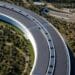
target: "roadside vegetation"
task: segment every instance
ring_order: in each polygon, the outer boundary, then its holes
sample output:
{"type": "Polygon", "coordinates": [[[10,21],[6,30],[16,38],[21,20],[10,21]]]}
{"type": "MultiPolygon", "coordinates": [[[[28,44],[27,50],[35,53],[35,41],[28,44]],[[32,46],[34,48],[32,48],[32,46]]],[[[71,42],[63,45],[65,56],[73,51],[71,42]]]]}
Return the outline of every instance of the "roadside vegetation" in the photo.
{"type": "Polygon", "coordinates": [[[43,17],[47,18],[47,20],[53,24],[59,31],[62,35],[66,42],[69,46],[74,54],[75,56],[75,23],[67,22],[56,18],[51,16],[47,16],[47,15],[43,17]]]}
{"type": "Polygon", "coordinates": [[[34,59],[34,55],[33,48],[29,40],[28,40],[24,37],[22,32],[17,28],[5,22],[1,21],[0,22],[0,75],[29,75],[33,65],[34,59]]]}
{"type": "MultiPolygon", "coordinates": [[[[73,52],[75,56],[75,23],[67,22],[45,14],[45,15],[41,15],[42,16],[45,17],[48,21],[51,22],[59,31],[62,35],[67,43],[66,41],[73,52]]],[[[17,0],[5,0],[8,1],[8,2],[11,1],[11,3],[17,4],[15,4],[31,10],[33,11],[40,15],[40,12],[39,12],[41,8],[45,6],[36,6],[36,5],[33,5],[32,1],[25,4],[25,3],[23,3],[23,1],[21,0],[20,1],[17,1],[17,0]],[[15,2],[14,2],[15,1],[15,2]]],[[[54,6],[58,8],[63,8],[63,7],[66,7],[66,8],[74,8],[75,7],[75,3],[73,3],[73,1],[70,3],[70,0],[68,1],[68,3],[67,2],[63,2],[64,0],[61,0],[62,2],[59,3],[59,2],[58,3],[52,3],[54,6]],[[63,3],[62,2],[63,2],[63,3]],[[62,4],[61,4],[62,3],[62,4]]],[[[66,1],[67,1],[67,0],[66,1]]]]}
{"type": "Polygon", "coordinates": [[[75,56],[75,23],[63,21],[63,20],[56,18],[47,14],[43,15],[39,12],[42,7],[40,7],[42,6],[38,7],[34,5],[33,5],[30,7],[27,8],[30,9],[30,10],[35,12],[41,16],[45,17],[45,18],[55,26],[62,35],[68,45],[74,54],[75,56]]]}
{"type": "MultiPolygon", "coordinates": [[[[46,15],[41,15],[42,16],[44,17],[55,26],[62,35],[66,42],[69,46],[74,54],[75,56],[75,23],[63,21],[63,20],[55,18],[55,17],[45,14],[46,15]]],[[[29,9],[35,12],[40,15],[40,9],[43,7],[38,8],[40,7],[35,7],[35,5],[34,5],[29,8],[29,9]],[[38,10],[37,11],[37,9],[38,9],[38,10]]]]}
{"type": "Polygon", "coordinates": [[[70,3],[71,2],[67,3],[63,3],[61,2],[59,3],[52,3],[54,7],[55,6],[57,8],[75,8],[75,2],[73,3],[74,2],[70,3]]]}
{"type": "MultiPolygon", "coordinates": [[[[75,56],[75,23],[67,22],[56,18],[49,15],[45,15],[47,14],[43,15],[40,16],[43,16],[44,17],[56,27],[62,35],[69,46],[74,54],[75,56]]],[[[7,1],[7,2],[15,4],[23,7],[31,10],[35,12],[40,15],[40,13],[41,12],[39,12],[42,7],[45,7],[43,6],[39,6],[33,5],[33,2],[31,1],[27,3],[25,3],[21,0],[20,1],[14,0],[0,0],[1,1],[7,1]]],[[[57,2],[52,3],[55,7],[60,8],[73,8],[74,10],[75,6],[75,1],[73,0],[57,0],[57,2]]],[[[28,1],[29,1],[30,0],[28,0],[28,1]]],[[[33,59],[33,56],[32,57],[33,59]]]]}

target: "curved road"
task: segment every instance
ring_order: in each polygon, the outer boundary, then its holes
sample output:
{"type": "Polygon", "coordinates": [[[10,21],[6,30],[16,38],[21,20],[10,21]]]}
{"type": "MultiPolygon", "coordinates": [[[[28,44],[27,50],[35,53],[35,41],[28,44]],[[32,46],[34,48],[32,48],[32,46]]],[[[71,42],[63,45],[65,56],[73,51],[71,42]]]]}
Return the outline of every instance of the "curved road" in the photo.
{"type": "MultiPolygon", "coordinates": [[[[26,9],[24,9],[20,7],[14,6],[16,5],[11,5],[7,3],[0,3],[0,13],[2,13],[6,15],[15,19],[24,25],[25,25],[25,26],[29,31],[32,35],[33,36],[36,43],[37,49],[37,57],[36,64],[32,73],[32,75],[70,75],[70,58],[69,54],[68,49],[63,39],[58,31],[48,22],[43,18],[30,11],[26,9]]],[[[4,19],[4,17],[1,17],[1,14],[0,17],[0,19],[2,19],[9,22],[9,19],[4,19]]],[[[11,19],[10,22],[11,24],[11,19]]]]}

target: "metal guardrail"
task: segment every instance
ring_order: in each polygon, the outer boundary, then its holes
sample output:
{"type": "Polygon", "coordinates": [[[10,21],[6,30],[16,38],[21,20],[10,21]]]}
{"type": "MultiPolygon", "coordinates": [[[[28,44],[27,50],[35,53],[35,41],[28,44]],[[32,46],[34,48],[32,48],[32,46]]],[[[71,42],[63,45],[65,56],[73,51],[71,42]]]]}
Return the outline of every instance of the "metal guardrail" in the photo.
{"type": "Polygon", "coordinates": [[[20,10],[16,8],[14,8],[11,6],[9,6],[4,4],[2,5],[1,3],[0,7],[1,6],[5,8],[11,9],[18,12],[18,13],[23,15],[28,18],[36,24],[39,25],[39,26],[41,30],[45,36],[47,40],[49,48],[50,55],[48,67],[46,74],[47,75],[53,75],[55,64],[55,50],[52,39],[50,35],[50,33],[48,33],[48,32],[44,27],[37,19],[33,17],[29,14],[20,10]]]}

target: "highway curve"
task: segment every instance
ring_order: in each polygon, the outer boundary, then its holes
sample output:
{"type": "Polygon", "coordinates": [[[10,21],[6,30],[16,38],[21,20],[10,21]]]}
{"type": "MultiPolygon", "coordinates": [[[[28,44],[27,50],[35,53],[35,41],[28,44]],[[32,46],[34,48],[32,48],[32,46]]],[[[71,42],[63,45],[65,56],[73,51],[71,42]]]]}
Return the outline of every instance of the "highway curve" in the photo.
{"type": "Polygon", "coordinates": [[[69,54],[68,49],[62,37],[58,31],[56,30],[54,26],[43,18],[37,15],[33,12],[29,10],[13,5],[6,3],[1,2],[0,5],[0,19],[1,19],[8,22],[16,25],[16,24],[20,25],[16,27],[18,27],[24,32],[28,35],[31,35],[31,37],[28,37],[30,40],[34,48],[34,44],[32,40],[32,38],[35,42],[36,49],[35,53],[36,59],[35,57],[34,67],[31,73],[33,75],[70,75],[70,68],[71,70],[70,66],[71,68],[70,63],[70,58],[69,54]],[[26,33],[25,30],[26,27],[27,30],[29,30],[27,31],[31,33],[26,33]],[[21,27],[19,26],[24,25],[21,27]],[[22,28],[24,26],[25,28],[22,28]]]}

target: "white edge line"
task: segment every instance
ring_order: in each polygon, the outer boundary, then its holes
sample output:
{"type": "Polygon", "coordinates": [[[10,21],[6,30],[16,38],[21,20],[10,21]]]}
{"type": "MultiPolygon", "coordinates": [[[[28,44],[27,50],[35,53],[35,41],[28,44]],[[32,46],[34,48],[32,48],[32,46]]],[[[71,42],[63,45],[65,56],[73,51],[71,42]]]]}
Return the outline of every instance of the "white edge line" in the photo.
{"type": "Polygon", "coordinates": [[[46,18],[40,17],[47,22],[52,28],[53,26],[53,29],[57,32],[61,39],[66,49],[66,51],[68,58],[67,56],[68,59],[68,63],[67,61],[68,64],[68,68],[67,66],[68,71],[69,71],[67,75],[70,75],[71,69],[71,64],[69,52],[65,42],[62,36],[58,30],[50,23],[45,19],[46,18]]]}
{"type": "Polygon", "coordinates": [[[25,37],[27,33],[28,40],[29,39],[30,40],[34,49],[35,58],[34,61],[33,67],[30,73],[30,75],[32,75],[33,72],[35,68],[37,60],[37,47],[36,42],[31,32],[29,31],[27,27],[22,24],[22,23],[15,19],[9,16],[2,13],[0,13],[0,15],[4,16],[12,20],[17,23],[21,26],[22,26],[23,30],[21,30],[25,33],[24,34],[25,37]],[[26,33],[24,32],[28,32],[26,33]]]}
{"type": "Polygon", "coordinates": [[[65,47],[67,56],[68,56],[67,59],[68,60],[67,63],[68,67],[67,65],[68,72],[67,70],[68,74],[66,75],[70,75],[71,69],[71,64],[69,52],[66,44],[62,36],[58,30],[51,24],[50,24],[55,30],[57,32],[61,39],[65,47]]]}

